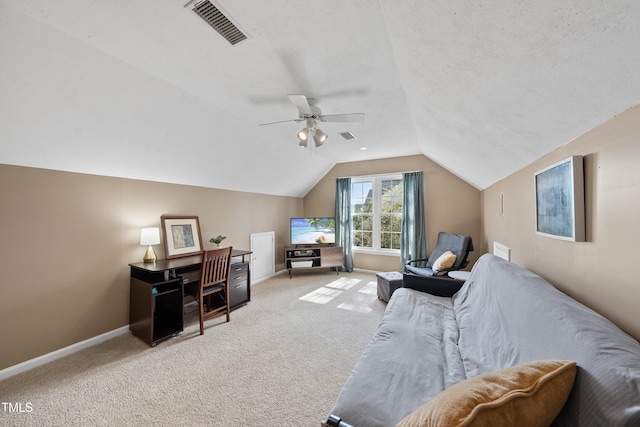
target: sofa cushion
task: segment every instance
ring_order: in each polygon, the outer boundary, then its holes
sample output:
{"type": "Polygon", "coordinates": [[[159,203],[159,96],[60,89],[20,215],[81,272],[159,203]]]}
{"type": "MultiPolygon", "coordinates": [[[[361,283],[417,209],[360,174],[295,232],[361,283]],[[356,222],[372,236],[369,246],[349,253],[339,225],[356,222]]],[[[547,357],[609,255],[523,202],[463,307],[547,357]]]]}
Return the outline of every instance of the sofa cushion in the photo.
{"type": "Polygon", "coordinates": [[[451,251],[447,251],[440,255],[434,263],[432,269],[438,271],[445,270],[451,268],[454,264],[457,258],[455,254],[454,255],[451,251]]]}
{"type": "Polygon", "coordinates": [[[485,254],[476,262],[469,278],[453,298],[453,307],[459,328],[459,348],[468,378],[535,360],[575,360],[578,367],[574,388],[567,402],[554,422],[552,426],[603,425],[640,425],[640,343],[602,316],[561,292],[541,277],[521,267],[490,254],[485,254]]]}
{"type": "Polygon", "coordinates": [[[403,419],[396,427],[419,427],[478,426],[506,427],[549,426],[565,403],[571,391],[576,373],[576,363],[569,361],[544,360],[525,363],[517,366],[467,379],[447,389],[403,419]]]}
{"type": "Polygon", "coordinates": [[[406,288],[399,288],[392,295],[380,325],[355,366],[330,413],[340,417],[345,423],[360,427],[386,427],[393,426],[421,405],[449,387],[466,379],[457,347],[457,325],[452,313],[451,298],[440,297],[406,288]]]}

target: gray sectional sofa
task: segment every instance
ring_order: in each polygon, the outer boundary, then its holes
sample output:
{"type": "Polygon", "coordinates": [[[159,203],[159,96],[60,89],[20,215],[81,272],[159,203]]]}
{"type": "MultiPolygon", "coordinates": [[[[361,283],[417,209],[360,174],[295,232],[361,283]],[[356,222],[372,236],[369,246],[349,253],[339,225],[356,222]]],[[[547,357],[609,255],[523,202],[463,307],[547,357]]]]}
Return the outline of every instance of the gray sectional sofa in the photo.
{"type": "Polygon", "coordinates": [[[467,281],[453,297],[439,297],[407,288],[397,289],[389,302],[381,324],[347,380],[327,421],[327,425],[349,425],[360,427],[393,426],[446,389],[467,379],[533,361],[546,360],[575,361],[577,368],[570,394],[552,425],[557,426],[640,426],[640,344],[608,320],[558,290],[542,278],[516,265],[486,253],[475,264],[467,281]]]}

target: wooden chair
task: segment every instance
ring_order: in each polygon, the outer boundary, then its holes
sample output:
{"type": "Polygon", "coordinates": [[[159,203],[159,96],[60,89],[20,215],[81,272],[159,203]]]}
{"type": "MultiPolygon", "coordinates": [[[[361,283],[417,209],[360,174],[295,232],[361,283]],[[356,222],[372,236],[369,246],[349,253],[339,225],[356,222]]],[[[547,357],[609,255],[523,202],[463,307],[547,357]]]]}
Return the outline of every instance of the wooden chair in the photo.
{"type": "Polygon", "coordinates": [[[226,315],[226,321],[230,322],[229,287],[229,281],[231,265],[231,259],[232,247],[217,249],[203,252],[201,267],[201,275],[198,292],[196,299],[199,305],[200,335],[204,334],[204,321],[224,315],[226,315]],[[206,301],[207,311],[204,310],[206,301]]]}

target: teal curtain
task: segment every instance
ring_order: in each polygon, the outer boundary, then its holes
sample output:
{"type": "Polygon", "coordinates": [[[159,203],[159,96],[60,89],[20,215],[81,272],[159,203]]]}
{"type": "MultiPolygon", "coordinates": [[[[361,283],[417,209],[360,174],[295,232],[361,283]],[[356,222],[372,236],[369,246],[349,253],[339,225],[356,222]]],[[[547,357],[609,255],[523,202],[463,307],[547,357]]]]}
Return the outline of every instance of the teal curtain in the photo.
{"type": "Polygon", "coordinates": [[[402,221],[400,251],[401,264],[400,271],[404,270],[404,265],[407,260],[414,259],[423,259],[427,257],[424,206],[423,181],[423,171],[403,173],[403,198],[402,221]]]}
{"type": "Polygon", "coordinates": [[[344,271],[353,272],[352,239],[351,197],[351,178],[338,178],[336,182],[335,212],[336,222],[336,244],[342,246],[344,253],[344,271]]]}

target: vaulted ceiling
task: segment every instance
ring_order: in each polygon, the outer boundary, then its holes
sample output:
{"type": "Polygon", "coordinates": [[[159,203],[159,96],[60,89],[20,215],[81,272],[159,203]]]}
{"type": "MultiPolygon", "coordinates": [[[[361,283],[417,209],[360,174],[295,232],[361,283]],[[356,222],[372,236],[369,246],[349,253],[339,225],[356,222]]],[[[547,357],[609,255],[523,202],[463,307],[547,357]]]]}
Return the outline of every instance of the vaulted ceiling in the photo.
{"type": "Polygon", "coordinates": [[[637,0],[445,1],[440,0],[376,1],[214,0],[219,9],[249,37],[233,46],[195,14],[187,0],[96,1],[92,0],[0,0],[0,94],[0,163],[289,196],[303,196],[335,163],[423,154],[481,190],[640,102],[640,4],[637,0]],[[286,94],[302,94],[316,99],[324,114],[365,112],[365,123],[320,123],[330,139],[318,149],[299,148],[296,133],[303,125],[294,121],[262,127],[258,124],[298,118],[298,113],[286,94]],[[346,140],[338,133],[351,131],[357,139],[346,140]]]}

